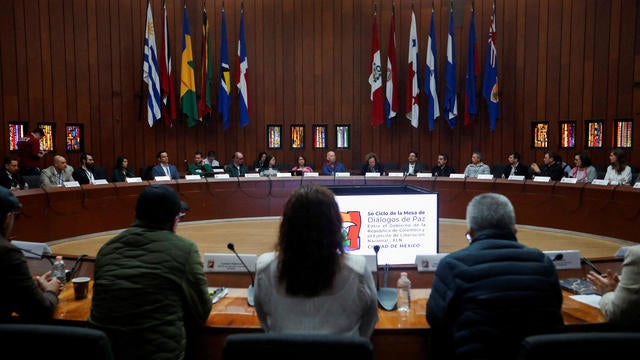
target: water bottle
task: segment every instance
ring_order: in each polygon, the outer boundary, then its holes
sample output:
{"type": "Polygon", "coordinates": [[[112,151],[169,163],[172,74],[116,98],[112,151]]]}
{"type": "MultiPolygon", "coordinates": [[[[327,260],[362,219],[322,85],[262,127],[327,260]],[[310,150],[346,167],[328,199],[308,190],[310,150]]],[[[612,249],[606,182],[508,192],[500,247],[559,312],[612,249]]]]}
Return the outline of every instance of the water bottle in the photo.
{"type": "Polygon", "coordinates": [[[66,275],[65,264],[62,256],[56,256],[53,266],[51,276],[56,278],[60,281],[62,285],[66,285],[66,275]]]}
{"type": "Polygon", "coordinates": [[[401,272],[401,275],[397,282],[397,307],[398,311],[404,312],[408,312],[410,308],[410,296],[411,282],[407,276],[407,272],[401,272]]]}

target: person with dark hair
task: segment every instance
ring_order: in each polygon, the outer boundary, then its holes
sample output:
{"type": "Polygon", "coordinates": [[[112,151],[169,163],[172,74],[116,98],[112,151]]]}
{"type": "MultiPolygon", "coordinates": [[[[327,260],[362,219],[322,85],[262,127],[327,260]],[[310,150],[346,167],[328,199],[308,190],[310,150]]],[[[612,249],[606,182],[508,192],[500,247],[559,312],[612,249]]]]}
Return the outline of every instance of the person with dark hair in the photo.
{"type": "Polygon", "coordinates": [[[343,223],[339,209],[332,192],[323,186],[308,184],[294,190],[284,208],[276,251],[263,254],[257,259],[255,286],[255,304],[259,320],[265,332],[284,333],[326,333],[370,337],[378,319],[376,290],[371,272],[367,267],[364,257],[346,253],[344,249],[343,223]]]}
{"type": "Polygon", "coordinates": [[[508,157],[509,164],[505,167],[502,174],[502,178],[508,178],[512,175],[521,176],[525,176],[527,179],[531,177],[529,170],[529,167],[524,164],[520,163],[520,154],[517,152],[512,152],[508,157]]]}
{"type": "Polygon", "coordinates": [[[184,359],[188,331],[205,323],[210,313],[212,304],[200,254],[195,243],[176,234],[176,228],[186,204],[181,202],[176,191],[165,185],[156,184],[145,187],[138,196],[135,211],[135,220],[131,226],[102,246],[97,254],[95,262],[93,294],[89,321],[90,325],[105,332],[109,338],[116,359],[184,359]]]}
{"type": "Polygon", "coordinates": [[[574,156],[574,161],[575,167],[571,169],[571,174],[569,175],[573,178],[576,178],[578,182],[584,182],[589,183],[593,181],[597,176],[597,172],[594,166],[592,166],[591,160],[587,153],[579,153],[574,156]]]}
{"type": "Polygon", "coordinates": [[[220,165],[218,161],[217,159],[216,161],[216,152],[212,150],[211,150],[207,152],[207,156],[204,160],[204,162],[213,168],[214,167],[219,167],[220,165]]]}
{"type": "Polygon", "coordinates": [[[244,176],[248,171],[247,167],[244,164],[244,155],[240,152],[235,152],[231,163],[227,164],[224,169],[225,174],[226,172],[231,177],[239,177],[244,176]]]}
{"type": "Polygon", "coordinates": [[[616,148],[611,151],[609,158],[610,160],[610,165],[608,166],[606,174],[604,179],[611,181],[612,184],[627,185],[631,183],[632,171],[630,166],[628,166],[625,151],[619,148],[616,148]]]}
{"type": "Polygon", "coordinates": [[[368,153],[365,157],[365,162],[361,169],[361,174],[364,175],[367,173],[378,173],[381,175],[385,175],[385,170],[382,164],[378,161],[376,153],[368,153]]]}
{"type": "Polygon", "coordinates": [[[10,190],[0,187],[0,280],[3,286],[3,294],[0,298],[0,323],[12,320],[14,312],[21,319],[31,321],[45,321],[51,319],[58,303],[58,297],[61,287],[60,281],[54,277],[50,277],[50,271],[34,279],[20,249],[7,240],[12,229],[15,220],[22,206],[16,197],[10,190]]]}
{"type": "Polygon", "coordinates": [[[25,189],[25,187],[29,188],[24,179],[20,174],[18,170],[18,161],[15,157],[7,156],[4,160],[4,171],[0,171],[0,185],[8,189],[25,189]]]}
{"type": "Polygon", "coordinates": [[[40,160],[47,152],[40,149],[40,140],[44,135],[44,131],[40,128],[35,128],[28,134],[20,139],[17,144],[18,152],[18,159],[21,167],[20,170],[22,176],[39,175],[40,173],[40,160]]]}
{"type": "Polygon", "coordinates": [[[482,162],[482,154],[477,151],[472,153],[471,163],[467,165],[464,171],[465,177],[473,178],[477,178],[479,174],[487,175],[485,174],[491,174],[491,170],[490,167],[482,162]]]}
{"type": "Polygon", "coordinates": [[[296,165],[290,170],[297,173],[296,174],[302,175],[302,173],[306,173],[314,171],[313,170],[309,165],[308,167],[306,163],[306,159],[303,155],[299,155],[296,159],[296,165]]]}
{"type": "Polygon", "coordinates": [[[112,178],[114,182],[125,182],[127,178],[131,178],[136,177],[134,171],[128,166],[129,162],[127,157],[123,155],[117,157],[116,161],[116,165],[114,169],[112,178]]]}
{"type": "Polygon", "coordinates": [[[546,152],[543,159],[544,164],[541,168],[537,163],[531,163],[531,170],[534,176],[541,176],[550,177],[551,180],[556,181],[560,181],[565,173],[563,168],[558,154],[551,152],[546,152]]]}
{"type": "Polygon", "coordinates": [[[451,173],[455,173],[455,169],[448,164],[448,155],[445,153],[439,153],[437,160],[437,165],[432,167],[432,176],[449,177],[451,173]]]}
{"type": "Polygon", "coordinates": [[[82,153],[80,157],[80,161],[81,166],[73,171],[72,175],[74,179],[80,184],[93,184],[95,180],[99,179],[103,179],[106,177],[100,171],[96,171],[95,162],[93,155],[89,153],[82,153]]]}
{"type": "Polygon", "coordinates": [[[40,179],[41,187],[45,188],[52,187],[57,187],[62,186],[65,182],[69,182],[74,181],[72,174],[73,174],[74,168],[67,164],[67,160],[63,156],[55,155],[53,159],[53,165],[43,170],[40,175],[40,179]]]}
{"type": "Polygon", "coordinates": [[[425,165],[419,162],[418,161],[419,157],[418,153],[414,151],[410,151],[408,157],[408,162],[403,165],[401,171],[405,174],[411,176],[418,174],[426,169],[425,165]]]}
{"type": "Polygon", "coordinates": [[[257,159],[254,163],[254,168],[256,172],[259,172],[263,170],[268,164],[267,158],[268,154],[265,152],[260,152],[258,155],[257,159]]]}
{"type": "Polygon", "coordinates": [[[277,176],[278,171],[277,160],[275,156],[276,155],[268,155],[265,167],[262,168],[259,173],[260,176],[277,176]]]}
{"type": "Polygon", "coordinates": [[[526,336],[557,330],[563,325],[561,310],[562,294],[556,269],[551,259],[540,250],[524,246],[517,241],[514,209],[510,201],[502,194],[486,193],[474,197],[467,206],[466,214],[468,247],[451,253],[440,260],[436,270],[431,292],[427,301],[426,317],[431,329],[434,359],[513,359],[517,357],[521,342],[526,336]]]}
{"type": "Polygon", "coordinates": [[[204,161],[203,153],[199,151],[194,153],[194,163],[190,163],[188,166],[188,174],[193,175],[197,175],[204,176],[205,173],[212,173],[213,171],[212,167],[204,161]]]}
{"type": "Polygon", "coordinates": [[[167,151],[162,150],[157,153],[157,157],[158,163],[157,165],[153,166],[151,173],[151,177],[164,176],[168,176],[172,179],[176,180],[180,178],[179,172],[175,166],[169,163],[169,159],[167,151]]]}

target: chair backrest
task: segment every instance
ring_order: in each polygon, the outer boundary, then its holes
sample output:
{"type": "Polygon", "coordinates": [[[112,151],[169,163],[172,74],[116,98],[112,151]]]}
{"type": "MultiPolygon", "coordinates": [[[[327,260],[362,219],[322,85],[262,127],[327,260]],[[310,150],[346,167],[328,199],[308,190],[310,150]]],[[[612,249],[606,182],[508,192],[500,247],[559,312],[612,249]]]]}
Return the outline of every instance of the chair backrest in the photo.
{"type": "Polygon", "coordinates": [[[103,331],[82,327],[58,325],[26,324],[19,324],[0,324],[0,348],[3,354],[14,354],[15,358],[28,359],[54,359],[77,360],[85,359],[100,360],[114,360],[109,340],[103,331]]]}
{"type": "Polygon", "coordinates": [[[281,360],[294,359],[327,359],[336,360],[340,359],[351,360],[373,360],[373,346],[369,339],[356,336],[351,336],[327,334],[294,334],[252,333],[250,334],[232,334],[226,338],[223,348],[223,360],[262,358],[269,358],[281,360]]]}
{"type": "Polygon", "coordinates": [[[23,176],[23,177],[25,181],[28,185],[30,189],[33,189],[40,188],[41,184],[40,177],[40,175],[26,175],[28,176],[23,176]]]}
{"type": "Polygon", "coordinates": [[[571,332],[565,333],[549,334],[530,336],[523,340],[519,357],[520,360],[552,358],[569,358],[573,359],[588,358],[608,358],[613,359],[624,358],[640,341],[640,332],[571,332]]]}

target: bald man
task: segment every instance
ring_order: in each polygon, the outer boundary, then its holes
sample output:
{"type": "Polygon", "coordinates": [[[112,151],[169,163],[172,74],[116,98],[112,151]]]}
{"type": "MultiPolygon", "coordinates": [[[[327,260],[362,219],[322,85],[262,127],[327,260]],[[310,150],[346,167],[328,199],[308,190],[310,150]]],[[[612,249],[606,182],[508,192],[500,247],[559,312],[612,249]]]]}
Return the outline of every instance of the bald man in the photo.
{"type": "Polygon", "coordinates": [[[40,175],[41,187],[45,188],[52,187],[62,186],[64,182],[74,181],[72,174],[73,174],[73,168],[67,164],[66,160],[63,156],[57,155],[53,157],[53,165],[43,170],[40,175]]]}
{"type": "Polygon", "coordinates": [[[336,155],[334,151],[329,151],[326,155],[326,162],[322,166],[322,175],[333,175],[338,172],[346,172],[344,165],[336,160],[336,155]]]}

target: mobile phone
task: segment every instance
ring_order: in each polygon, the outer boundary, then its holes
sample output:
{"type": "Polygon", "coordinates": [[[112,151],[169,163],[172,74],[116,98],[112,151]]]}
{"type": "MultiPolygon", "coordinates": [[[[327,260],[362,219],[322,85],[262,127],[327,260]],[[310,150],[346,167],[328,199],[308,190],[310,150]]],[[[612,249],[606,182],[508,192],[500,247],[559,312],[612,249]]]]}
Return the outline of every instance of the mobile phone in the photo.
{"type": "Polygon", "coordinates": [[[590,267],[593,271],[599,275],[602,275],[602,271],[589,260],[587,258],[583,257],[581,257],[581,262],[585,264],[590,267]]]}

